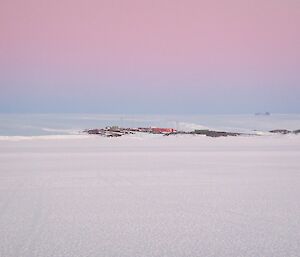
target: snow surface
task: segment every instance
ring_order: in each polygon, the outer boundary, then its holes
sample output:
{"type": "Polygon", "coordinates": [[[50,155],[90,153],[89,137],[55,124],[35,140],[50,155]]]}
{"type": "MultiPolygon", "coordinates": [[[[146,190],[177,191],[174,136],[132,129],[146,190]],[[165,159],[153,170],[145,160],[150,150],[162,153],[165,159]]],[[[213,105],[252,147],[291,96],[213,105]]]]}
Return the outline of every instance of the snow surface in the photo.
{"type": "Polygon", "coordinates": [[[153,135],[145,137],[136,136],[116,138],[107,138],[92,136],[80,136],[15,138],[7,137],[0,138],[0,257],[79,257],[96,256],[111,257],[200,256],[207,257],[212,256],[219,257],[300,256],[300,135],[247,137],[211,138],[199,136],[184,136],[164,137],[153,135]]]}

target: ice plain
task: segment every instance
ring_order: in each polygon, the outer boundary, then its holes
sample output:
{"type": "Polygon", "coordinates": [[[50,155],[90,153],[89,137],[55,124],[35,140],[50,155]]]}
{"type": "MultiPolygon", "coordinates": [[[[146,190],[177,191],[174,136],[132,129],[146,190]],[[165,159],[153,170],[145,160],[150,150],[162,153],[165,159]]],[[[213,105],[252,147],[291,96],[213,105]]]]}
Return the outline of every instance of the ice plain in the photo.
{"type": "Polygon", "coordinates": [[[94,257],[98,256],[109,257],[163,257],[200,256],[230,257],[234,256],[251,257],[300,256],[300,136],[288,135],[218,138],[195,136],[165,137],[153,135],[147,137],[132,136],[117,138],[105,138],[94,136],[0,137],[0,257],[94,257]]]}

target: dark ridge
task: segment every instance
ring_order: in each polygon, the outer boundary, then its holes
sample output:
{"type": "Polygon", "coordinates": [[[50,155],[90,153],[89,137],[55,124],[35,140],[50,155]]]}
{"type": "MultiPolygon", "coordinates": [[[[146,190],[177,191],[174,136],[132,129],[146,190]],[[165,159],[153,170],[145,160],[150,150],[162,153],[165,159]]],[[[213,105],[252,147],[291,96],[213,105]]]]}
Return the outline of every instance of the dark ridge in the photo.
{"type": "Polygon", "coordinates": [[[273,130],[269,131],[270,133],[281,134],[288,134],[292,133],[292,131],[284,129],[275,129],[277,130],[273,130]]]}

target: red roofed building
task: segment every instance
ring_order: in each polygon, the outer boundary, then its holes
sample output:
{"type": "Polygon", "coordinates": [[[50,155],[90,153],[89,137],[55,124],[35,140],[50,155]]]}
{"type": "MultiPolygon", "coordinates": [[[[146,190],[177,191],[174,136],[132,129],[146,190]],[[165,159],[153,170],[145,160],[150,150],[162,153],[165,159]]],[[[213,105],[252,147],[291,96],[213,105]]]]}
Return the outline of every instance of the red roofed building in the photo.
{"type": "Polygon", "coordinates": [[[154,133],[169,133],[176,132],[176,130],[172,128],[151,128],[151,132],[154,133]]]}

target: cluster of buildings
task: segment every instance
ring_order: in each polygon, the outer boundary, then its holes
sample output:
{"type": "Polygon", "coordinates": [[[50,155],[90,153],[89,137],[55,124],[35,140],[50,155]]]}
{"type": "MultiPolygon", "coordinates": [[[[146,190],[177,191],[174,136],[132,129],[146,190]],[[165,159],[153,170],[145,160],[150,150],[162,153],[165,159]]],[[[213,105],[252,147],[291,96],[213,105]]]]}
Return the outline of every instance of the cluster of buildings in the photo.
{"type": "Polygon", "coordinates": [[[84,131],[85,133],[99,135],[107,137],[118,137],[129,134],[134,134],[138,132],[144,133],[157,134],[166,134],[175,133],[176,131],[175,129],[171,128],[165,128],[149,127],[141,128],[143,127],[137,128],[123,128],[116,126],[110,126],[112,127],[108,127],[97,129],[89,129],[84,131]]]}
{"type": "Polygon", "coordinates": [[[172,128],[160,128],[154,127],[151,127],[147,128],[138,128],[132,129],[132,131],[141,132],[145,132],[149,133],[158,134],[173,133],[177,131],[176,130],[172,128]]]}

